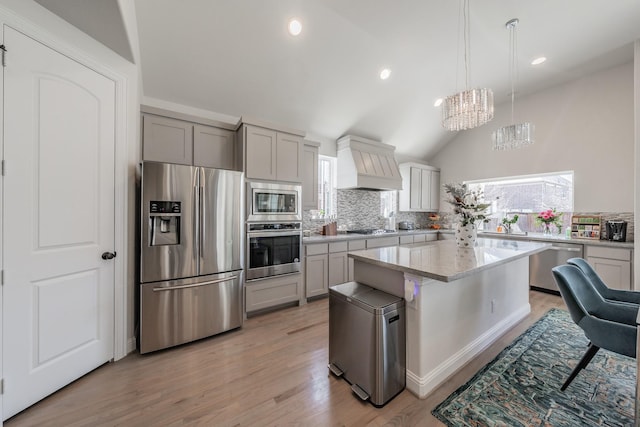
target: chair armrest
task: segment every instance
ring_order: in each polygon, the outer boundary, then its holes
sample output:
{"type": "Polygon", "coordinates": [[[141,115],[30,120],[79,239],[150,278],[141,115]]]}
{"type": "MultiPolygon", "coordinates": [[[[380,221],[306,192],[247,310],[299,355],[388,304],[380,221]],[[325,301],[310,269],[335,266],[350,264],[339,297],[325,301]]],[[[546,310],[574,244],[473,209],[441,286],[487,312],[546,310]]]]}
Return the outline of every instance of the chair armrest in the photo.
{"type": "Polygon", "coordinates": [[[595,311],[590,314],[598,318],[637,327],[637,322],[638,312],[640,308],[640,305],[623,302],[620,302],[605,300],[595,311]]]}

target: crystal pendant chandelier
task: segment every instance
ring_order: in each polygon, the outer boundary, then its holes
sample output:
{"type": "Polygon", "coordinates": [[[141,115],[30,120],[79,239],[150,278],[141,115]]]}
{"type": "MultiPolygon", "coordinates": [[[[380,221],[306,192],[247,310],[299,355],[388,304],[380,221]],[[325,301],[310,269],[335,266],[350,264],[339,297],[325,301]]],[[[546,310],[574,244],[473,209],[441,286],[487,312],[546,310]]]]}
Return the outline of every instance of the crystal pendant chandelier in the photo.
{"type": "Polygon", "coordinates": [[[469,0],[463,0],[464,46],[465,82],[465,86],[466,90],[450,96],[445,99],[442,105],[442,123],[443,127],[451,131],[456,131],[474,128],[482,125],[493,119],[494,114],[493,97],[493,93],[491,89],[483,88],[469,89],[470,61],[469,55],[470,47],[469,0]]]}
{"type": "Polygon", "coordinates": [[[526,122],[514,124],[515,78],[517,71],[517,39],[516,28],[519,22],[517,17],[508,21],[504,26],[510,31],[509,46],[510,53],[509,72],[511,87],[511,125],[500,128],[493,132],[492,137],[494,150],[500,150],[517,149],[532,144],[533,140],[534,127],[531,123],[526,122]]]}

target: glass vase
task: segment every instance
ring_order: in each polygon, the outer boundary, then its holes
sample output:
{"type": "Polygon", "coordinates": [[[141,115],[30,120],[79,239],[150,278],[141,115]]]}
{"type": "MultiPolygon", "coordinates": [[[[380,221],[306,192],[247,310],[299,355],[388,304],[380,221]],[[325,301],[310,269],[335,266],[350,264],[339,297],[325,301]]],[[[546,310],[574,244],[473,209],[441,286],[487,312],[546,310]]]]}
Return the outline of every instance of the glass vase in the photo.
{"type": "Polygon", "coordinates": [[[545,223],[544,225],[543,234],[546,235],[551,235],[551,227],[549,223],[545,223]]]}

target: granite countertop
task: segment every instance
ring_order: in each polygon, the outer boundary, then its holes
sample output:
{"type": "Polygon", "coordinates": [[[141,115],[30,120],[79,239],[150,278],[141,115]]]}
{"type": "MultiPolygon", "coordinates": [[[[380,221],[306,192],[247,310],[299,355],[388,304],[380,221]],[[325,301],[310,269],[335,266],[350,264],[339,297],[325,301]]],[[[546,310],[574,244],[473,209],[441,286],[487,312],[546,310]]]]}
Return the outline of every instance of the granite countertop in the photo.
{"type": "Polygon", "coordinates": [[[418,230],[402,230],[391,232],[376,234],[372,234],[340,233],[334,236],[328,236],[315,234],[308,237],[303,237],[303,244],[322,243],[329,243],[339,241],[357,240],[375,238],[416,234],[435,234],[439,231],[437,230],[416,229],[418,230]]]}
{"type": "Polygon", "coordinates": [[[399,271],[446,282],[450,282],[476,273],[480,271],[540,252],[550,247],[549,243],[487,238],[478,238],[476,246],[472,248],[458,248],[454,240],[448,240],[399,246],[378,248],[349,252],[348,256],[359,261],[399,271]]]}
{"type": "MultiPolygon", "coordinates": [[[[569,243],[578,244],[619,248],[628,249],[634,249],[634,242],[621,242],[606,240],[602,240],[580,239],[567,237],[564,235],[546,235],[542,233],[514,234],[509,234],[493,232],[478,231],[478,237],[484,237],[502,239],[522,240],[539,241],[553,243],[569,243]]],[[[454,230],[449,229],[445,230],[440,229],[439,232],[447,234],[453,234],[454,230]]]]}

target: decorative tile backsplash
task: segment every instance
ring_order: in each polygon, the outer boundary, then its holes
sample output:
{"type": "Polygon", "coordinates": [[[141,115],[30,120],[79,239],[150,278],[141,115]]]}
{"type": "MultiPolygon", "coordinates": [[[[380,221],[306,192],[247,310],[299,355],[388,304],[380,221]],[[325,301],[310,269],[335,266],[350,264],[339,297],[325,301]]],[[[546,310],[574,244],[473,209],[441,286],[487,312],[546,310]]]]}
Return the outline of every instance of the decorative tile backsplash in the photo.
{"type": "MultiPolygon", "coordinates": [[[[337,222],[339,228],[354,229],[377,228],[387,228],[387,222],[382,207],[382,197],[385,192],[353,189],[355,190],[337,190],[337,222]]],[[[395,200],[395,208],[393,209],[396,226],[399,221],[409,221],[414,223],[417,228],[426,228],[430,222],[428,219],[428,213],[418,212],[398,212],[397,193],[393,196],[395,200]]],[[[318,232],[329,219],[312,219],[311,215],[309,211],[303,211],[303,229],[318,232]]]]}

